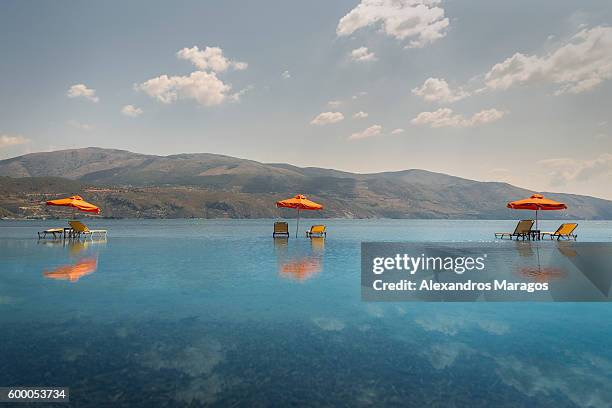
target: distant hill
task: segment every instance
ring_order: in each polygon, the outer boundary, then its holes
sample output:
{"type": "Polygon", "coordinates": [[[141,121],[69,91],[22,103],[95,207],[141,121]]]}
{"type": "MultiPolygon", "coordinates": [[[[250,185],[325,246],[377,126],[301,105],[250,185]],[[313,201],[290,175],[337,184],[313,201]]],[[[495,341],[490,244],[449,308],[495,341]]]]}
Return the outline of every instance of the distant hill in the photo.
{"type": "MultiPolygon", "coordinates": [[[[529,217],[528,213],[514,212],[505,208],[507,201],[527,197],[533,192],[504,183],[475,181],[422,170],[410,170],[369,174],[357,174],[322,168],[302,168],[286,164],[268,164],[216,154],[183,154],[167,156],[145,155],[116,149],[87,148],[30,154],[0,161],[0,216],[48,216],[48,210],[40,203],[51,197],[79,193],[102,207],[104,216],[123,217],[220,217],[249,218],[291,216],[291,211],[275,209],[273,201],[291,196],[299,192],[325,204],[325,211],[305,215],[329,217],[362,218],[508,218],[529,217]]],[[[568,203],[569,210],[547,213],[546,218],[591,219],[612,219],[612,202],[592,197],[557,193],[543,193],[549,197],[568,203]]]]}

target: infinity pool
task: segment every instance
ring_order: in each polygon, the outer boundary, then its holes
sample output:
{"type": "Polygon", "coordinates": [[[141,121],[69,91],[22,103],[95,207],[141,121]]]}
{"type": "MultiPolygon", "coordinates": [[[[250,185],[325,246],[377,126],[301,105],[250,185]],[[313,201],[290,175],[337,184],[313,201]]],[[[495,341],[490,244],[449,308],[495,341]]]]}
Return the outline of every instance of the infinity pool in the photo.
{"type": "MultiPolygon", "coordinates": [[[[0,386],[69,386],[72,405],[79,406],[303,406],[406,406],[611,407],[612,392],[612,305],[607,303],[362,303],[360,288],[360,241],[490,241],[494,232],[514,229],[512,221],[324,220],[329,232],[327,240],[310,240],[303,237],[272,240],[272,220],[96,220],[87,223],[110,230],[106,242],[37,241],[36,231],[62,224],[57,221],[0,221],[0,386]]],[[[612,222],[581,222],[578,231],[580,241],[612,241],[612,222]]],[[[555,230],[559,222],[544,222],[543,230],[555,230]]],[[[305,227],[317,220],[302,220],[305,227]]]]}

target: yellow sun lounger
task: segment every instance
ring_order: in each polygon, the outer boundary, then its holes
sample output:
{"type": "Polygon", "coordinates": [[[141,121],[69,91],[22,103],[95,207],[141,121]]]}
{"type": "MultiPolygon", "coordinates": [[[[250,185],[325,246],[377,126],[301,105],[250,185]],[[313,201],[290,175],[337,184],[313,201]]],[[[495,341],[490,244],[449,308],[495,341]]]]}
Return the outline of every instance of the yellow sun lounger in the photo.
{"type": "Polygon", "coordinates": [[[93,230],[89,229],[86,225],[79,221],[70,221],[69,223],[73,231],[70,233],[75,237],[85,236],[89,236],[93,239],[94,234],[104,235],[106,238],[107,230],[103,230],[99,229],[97,230],[93,230]]]}
{"type": "Polygon", "coordinates": [[[311,237],[309,238],[316,237],[325,237],[326,235],[326,229],[325,225],[312,225],[309,231],[306,231],[306,237],[311,237]]]}
{"type": "Polygon", "coordinates": [[[559,241],[562,237],[568,240],[572,238],[575,240],[577,239],[577,235],[572,232],[577,228],[578,224],[574,223],[565,223],[560,225],[560,227],[554,232],[542,232],[542,239],[546,235],[550,236],[551,240],[556,237],[559,241]]]}
{"type": "Polygon", "coordinates": [[[534,220],[520,220],[515,229],[512,233],[508,232],[502,233],[495,233],[495,238],[503,239],[505,237],[511,238],[516,237],[518,241],[518,239],[522,237],[524,239],[529,237],[529,234],[534,223],[534,220]]]}
{"type": "Polygon", "coordinates": [[[273,238],[279,237],[289,237],[288,223],[286,222],[275,222],[274,225],[273,238]]]}
{"type": "Polygon", "coordinates": [[[61,237],[64,233],[64,228],[53,228],[43,231],[37,232],[39,240],[41,238],[46,238],[48,234],[49,235],[52,235],[54,239],[58,237],[61,237]]]}

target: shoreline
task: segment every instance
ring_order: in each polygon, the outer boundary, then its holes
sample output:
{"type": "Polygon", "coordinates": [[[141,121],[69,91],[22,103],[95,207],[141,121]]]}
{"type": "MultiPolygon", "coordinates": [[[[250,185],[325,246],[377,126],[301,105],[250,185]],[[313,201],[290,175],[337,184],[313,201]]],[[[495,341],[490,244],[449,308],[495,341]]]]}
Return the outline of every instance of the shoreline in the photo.
{"type": "MultiPolygon", "coordinates": [[[[68,219],[85,220],[181,220],[256,220],[294,220],[298,217],[259,217],[245,218],[223,217],[208,218],[202,217],[54,217],[18,218],[2,217],[0,221],[60,221],[68,219]]],[[[527,219],[530,217],[498,218],[392,218],[382,217],[360,218],[338,217],[307,217],[301,216],[299,220],[328,220],[333,221],[352,220],[389,221],[393,220],[402,221],[406,220],[423,221],[441,221],[445,220],[454,221],[515,221],[518,219],[527,219]]],[[[572,221],[581,222],[612,221],[612,219],[587,219],[565,218],[550,218],[539,221],[572,221]]]]}

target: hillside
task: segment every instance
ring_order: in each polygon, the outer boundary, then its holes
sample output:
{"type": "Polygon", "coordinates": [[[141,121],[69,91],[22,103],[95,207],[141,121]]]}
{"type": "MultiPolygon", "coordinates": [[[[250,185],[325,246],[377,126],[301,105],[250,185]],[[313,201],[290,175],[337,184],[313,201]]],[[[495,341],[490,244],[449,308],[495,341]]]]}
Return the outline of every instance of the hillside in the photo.
{"type": "MultiPolygon", "coordinates": [[[[325,212],[305,215],[329,217],[374,218],[518,218],[517,213],[505,208],[507,201],[528,196],[533,192],[503,183],[479,182],[422,170],[411,170],[370,174],[356,174],[321,168],[302,168],[286,164],[270,164],[213,154],[185,154],[166,156],[147,155],[112,149],[87,148],[41,153],[35,153],[0,161],[0,216],[23,217],[49,216],[49,210],[40,204],[48,198],[79,193],[102,207],[104,217],[208,217],[259,218],[291,215],[291,211],[275,209],[274,201],[300,192],[326,205],[325,212]]],[[[544,193],[550,197],[568,203],[569,211],[547,213],[546,218],[595,219],[612,219],[612,202],[591,197],[557,193],[544,193]]]]}

